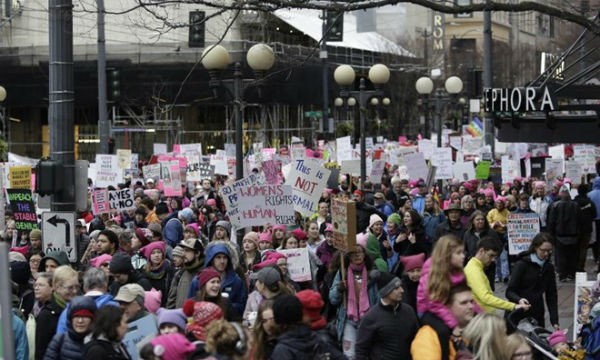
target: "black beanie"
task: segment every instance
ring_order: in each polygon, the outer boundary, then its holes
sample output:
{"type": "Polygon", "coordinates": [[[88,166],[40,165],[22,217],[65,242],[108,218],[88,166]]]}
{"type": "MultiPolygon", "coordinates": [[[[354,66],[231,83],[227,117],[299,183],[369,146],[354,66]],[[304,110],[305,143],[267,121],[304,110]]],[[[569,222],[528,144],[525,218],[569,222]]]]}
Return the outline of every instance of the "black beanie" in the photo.
{"type": "Polygon", "coordinates": [[[382,272],[377,270],[373,270],[370,274],[371,278],[375,281],[379,290],[379,295],[381,299],[386,296],[401,285],[401,280],[395,275],[388,272],[382,272]]]}
{"type": "Polygon", "coordinates": [[[275,322],[280,325],[289,325],[296,324],[301,322],[303,317],[303,310],[302,305],[300,301],[296,296],[292,295],[284,295],[278,297],[275,301],[272,308],[273,313],[275,322]]]}
{"type": "Polygon", "coordinates": [[[30,267],[28,262],[17,261],[13,261],[9,264],[10,268],[11,280],[19,285],[23,285],[28,284],[29,279],[31,274],[30,267]]]}
{"type": "Polygon", "coordinates": [[[133,269],[130,256],[122,252],[118,252],[113,255],[111,260],[109,264],[109,269],[111,273],[116,274],[129,274],[133,269]]]}

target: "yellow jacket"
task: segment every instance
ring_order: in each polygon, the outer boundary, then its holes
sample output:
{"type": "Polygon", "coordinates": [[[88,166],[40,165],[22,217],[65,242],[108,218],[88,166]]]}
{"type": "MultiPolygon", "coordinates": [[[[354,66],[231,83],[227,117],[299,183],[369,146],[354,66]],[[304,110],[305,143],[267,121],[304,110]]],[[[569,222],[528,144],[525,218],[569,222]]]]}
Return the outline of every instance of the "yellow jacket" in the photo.
{"type": "Polygon", "coordinates": [[[514,310],[516,304],[496,297],[491,289],[489,281],[484,271],[483,263],[475,257],[472,257],[464,269],[464,271],[468,286],[470,287],[474,298],[483,310],[487,312],[492,312],[496,309],[506,310],[510,311],[514,310]]]}
{"type": "Polygon", "coordinates": [[[503,224],[504,225],[506,225],[508,221],[508,215],[511,213],[505,208],[502,212],[498,211],[495,207],[488,212],[487,216],[487,220],[491,228],[501,234],[505,234],[506,228],[504,227],[494,227],[493,224],[497,221],[503,224]]]}
{"type": "MultiPolygon", "coordinates": [[[[420,328],[411,344],[411,354],[413,360],[441,360],[442,356],[442,351],[438,335],[432,327],[428,325],[425,325],[420,328]]],[[[456,351],[452,342],[450,340],[449,355],[449,360],[454,360],[456,356],[456,351]]]]}

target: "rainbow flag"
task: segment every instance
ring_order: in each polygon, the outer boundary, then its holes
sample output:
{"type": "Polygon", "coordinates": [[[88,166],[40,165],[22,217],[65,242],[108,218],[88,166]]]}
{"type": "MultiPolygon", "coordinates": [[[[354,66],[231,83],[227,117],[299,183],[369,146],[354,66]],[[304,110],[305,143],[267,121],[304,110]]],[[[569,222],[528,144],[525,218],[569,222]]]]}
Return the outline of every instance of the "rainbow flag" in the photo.
{"type": "Polygon", "coordinates": [[[474,137],[479,137],[483,136],[483,124],[479,118],[477,117],[473,117],[473,118],[469,124],[466,128],[467,132],[474,137]]]}

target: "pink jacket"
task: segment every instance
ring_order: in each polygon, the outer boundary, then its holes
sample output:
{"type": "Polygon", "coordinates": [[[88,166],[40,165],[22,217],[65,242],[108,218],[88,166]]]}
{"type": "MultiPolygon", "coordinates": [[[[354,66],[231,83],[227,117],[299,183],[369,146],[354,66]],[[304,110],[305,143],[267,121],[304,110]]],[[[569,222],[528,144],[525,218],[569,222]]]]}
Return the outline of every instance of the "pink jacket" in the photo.
{"type": "MultiPolygon", "coordinates": [[[[443,303],[429,299],[427,292],[427,288],[429,279],[429,272],[431,265],[431,257],[424,262],[417,291],[417,311],[420,316],[427,311],[432,313],[442,319],[447,326],[452,329],[458,325],[458,322],[451,312],[443,303]]],[[[453,286],[466,281],[464,273],[461,271],[459,272],[451,273],[451,281],[453,286]]]]}

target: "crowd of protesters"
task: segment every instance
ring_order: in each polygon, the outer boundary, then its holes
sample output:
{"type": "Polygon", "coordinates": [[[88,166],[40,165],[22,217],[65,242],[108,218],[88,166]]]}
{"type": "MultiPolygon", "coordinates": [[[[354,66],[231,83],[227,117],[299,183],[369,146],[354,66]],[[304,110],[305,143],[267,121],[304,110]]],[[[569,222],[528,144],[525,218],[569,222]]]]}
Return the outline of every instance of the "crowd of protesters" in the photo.
{"type": "MultiPolygon", "coordinates": [[[[420,180],[409,180],[385,173],[381,184],[358,184],[356,178],[341,176],[338,187],[325,189],[313,217],[297,216],[296,226],[268,225],[246,230],[239,244],[218,191],[225,179],[218,177],[187,186],[183,197],[165,198],[152,179],[117,186],[134,188],[136,208],[130,211],[96,216],[81,211],[76,229],[77,263],[70,263],[65,252],[44,250],[41,231],[18,232],[8,211],[2,240],[11,243],[10,261],[14,307],[13,322],[17,359],[167,359],[463,359],[500,360],[532,358],[532,350],[520,335],[508,335],[512,330],[498,314],[520,310],[520,317],[532,317],[540,324],[554,327],[553,339],[566,340],[559,324],[556,281],[572,282],[576,271],[583,271],[594,222],[600,221],[600,178],[594,179],[591,193],[586,184],[575,185],[568,179],[549,184],[539,180],[518,178],[509,184],[495,184],[490,181],[449,182],[442,192],[420,180]],[[357,245],[344,253],[333,247],[333,228],[330,210],[331,198],[344,193],[356,203],[357,245]],[[507,225],[509,213],[537,213],[542,231],[534,237],[528,250],[516,256],[507,256],[507,225]],[[312,280],[295,283],[287,269],[287,258],[279,249],[308,248],[312,280]],[[149,318],[156,331],[135,354],[124,343],[131,323],[149,318]],[[508,283],[505,297],[498,297],[493,290],[498,282],[508,283]]],[[[592,247],[598,262],[597,240],[592,247]]]]}

